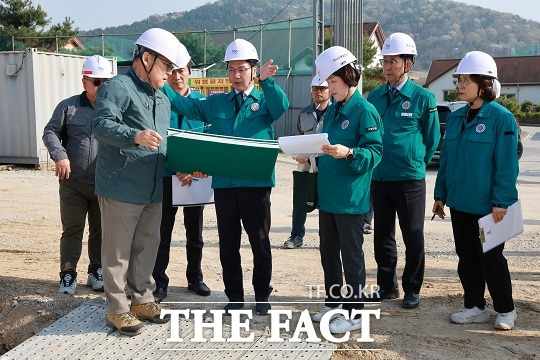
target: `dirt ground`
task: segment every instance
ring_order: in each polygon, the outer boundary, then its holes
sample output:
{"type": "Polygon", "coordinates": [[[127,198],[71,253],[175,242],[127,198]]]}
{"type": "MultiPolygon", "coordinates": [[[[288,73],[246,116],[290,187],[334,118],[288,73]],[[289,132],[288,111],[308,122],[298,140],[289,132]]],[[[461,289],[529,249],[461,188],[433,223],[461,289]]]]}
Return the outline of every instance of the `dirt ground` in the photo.
{"type": "MultiPolygon", "coordinates": [[[[410,310],[401,309],[399,300],[391,300],[366,308],[381,308],[380,320],[372,320],[371,331],[374,343],[359,343],[354,340],[360,336],[353,332],[352,340],[338,346],[348,351],[337,351],[333,359],[372,358],[399,359],[497,358],[504,359],[536,359],[540,353],[540,221],[540,195],[537,182],[518,181],[518,188],[524,204],[525,233],[507,243],[505,252],[511,270],[514,297],[518,315],[515,331],[497,332],[493,327],[495,315],[487,292],[491,321],[485,324],[465,325],[450,324],[447,315],[462,308],[462,289],[456,272],[457,262],[452,239],[450,219],[430,221],[432,201],[427,200],[425,229],[426,249],[426,268],[420,308],[410,310]],[[361,348],[381,350],[365,351],[350,351],[361,348]]],[[[17,167],[10,171],[0,171],[0,354],[4,353],[86,301],[102,296],[85,287],[87,260],[85,239],[79,269],[79,283],[75,297],[58,294],[59,248],[60,224],[57,181],[51,169],[36,170],[17,167]]],[[[317,212],[309,214],[303,248],[291,250],[281,249],[289,234],[291,225],[292,189],[291,171],[296,168],[292,159],[279,155],[276,169],[277,185],[272,194],[272,222],[271,237],[273,256],[272,300],[275,308],[292,309],[297,319],[302,310],[318,311],[320,305],[286,303],[319,300],[309,298],[311,285],[324,284],[318,249],[317,212]]],[[[226,301],[221,280],[216,222],[213,205],[205,208],[203,271],[205,281],[212,290],[212,296],[203,300],[215,302],[226,301]]],[[[185,270],[185,235],[180,216],[173,237],[171,261],[168,272],[171,279],[168,301],[202,301],[186,289],[185,270]]],[[[366,235],[364,246],[368,286],[376,283],[376,266],[373,254],[373,235],[366,235]]],[[[247,239],[243,240],[242,251],[247,301],[253,301],[253,291],[250,284],[252,259],[247,239]]],[[[262,332],[269,326],[268,318],[255,315],[252,326],[262,332]]],[[[428,199],[432,198],[436,169],[430,169],[427,177],[428,199]]],[[[402,272],[404,247],[398,230],[399,257],[398,274],[402,272]]],[[[220,307],[202,303],[192,306],[207,309],[220,307]]]]}

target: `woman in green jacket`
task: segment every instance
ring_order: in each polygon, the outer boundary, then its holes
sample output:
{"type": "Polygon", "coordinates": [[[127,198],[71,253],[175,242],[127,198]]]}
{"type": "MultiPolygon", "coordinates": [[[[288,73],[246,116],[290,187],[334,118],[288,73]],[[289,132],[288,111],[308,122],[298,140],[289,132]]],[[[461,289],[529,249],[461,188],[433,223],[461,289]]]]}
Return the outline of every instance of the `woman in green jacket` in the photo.
{"type": "Polygon", "coordinates": [[[495,222],[501,221],[505,215],[507,207],[518,201],[516,185],[518,173],[517,141],[518,131],[516,122],[510,111],[493,101],[498,95],[494,89],[498,85],[496,63],[490,55],[479,51],[473,51],[466,54],[458,66],[456,73],[459,93],[461,100],[467,101],[469,105],[454,112],[449,115],[440,158],[440,164],[435,187],[433,213],[444,219],[445,214],[443,210],[445,203],[450,209],[456,251],[459,258],[458,272],[464,291],[464,309],[450,315],[451,322],[462,324],[489,322],[489,316],[485,304],[484,294],[486,282],[492,298],[494,308],[498,313],[495,323],[495,328],[503,330],[511,330],[517,317],[513,302],[511,281],[507,262],[503,254],[504,243],[485,253],[480,242],[478,219],[491,213],[495,222]]]}
{"type": "Polygon", "coordinates": [[[382,153],[382,137],[381,120],[375,108],[363,98],[357,88],[360,77],[360,73],[355,64],[357,59],[351,52],[341,46],[334,46],[322,52],[316,60],[317,73],[321,83],[326,80],[331,94],[336,101],[327,110],[322,132],[328,133],[328,140],[332,144],[321,147],[325,154],[319,158],[318,184],[320,251],[325,280],[326,302],[325,307],[312,317],[314,321],[320,321],[325,314],[331,310],[341,307],[345,312],[338,314],[333,312],[329,330],[334,333],[343,333],[361,328],[360,319],[353,318],[352,311],[363,309],[362,295],[366,277],[363,250],[363,214],[369,211],[370,185],[373,168],[379,163],[382,153]],[[343,285],[343,272],[347,284],[343,285]]]}

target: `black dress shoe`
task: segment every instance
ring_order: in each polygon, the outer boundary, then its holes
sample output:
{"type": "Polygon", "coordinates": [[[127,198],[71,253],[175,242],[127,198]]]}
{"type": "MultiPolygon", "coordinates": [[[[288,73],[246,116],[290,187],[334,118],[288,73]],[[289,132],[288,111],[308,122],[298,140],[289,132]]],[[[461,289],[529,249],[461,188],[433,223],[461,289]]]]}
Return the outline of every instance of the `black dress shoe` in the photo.
{"type": "Polygon", "coordinates": [[[157,288],[153,293],[155,302],[158,303],[159,303],[164,299],[167,297],[167,289],[165,288],[157,288]]]}
{"type": "Polygon", "coordinates": [[[230,316],[229,310],[238,310],[244,308],[244,300],[242,299],[230,299],[228,305],[227,303],[224,307],[225,312],[226,311],[224,315],[226,316],[230,316]]]}
{"type": "Polygon", "coordinates": [[[402,305],[403,308],[411,309],[415,308],[419,306],[419,294],[415,293],[406,293],[403,300],[402,305]]]}
{"type": "Polygon", "coordinates": [[[268,298],[257,298],[256,296],[256,313],[259,315],[268,315],[268,312],[271,308],[271,306],[269,302],[268,303],[268,298]]]}
{"type": "Polygon", "coordinates": [[[377,292],[374,292],[369,295],[369,297],[365,298],[364,301],[369,302],[379,302],[386,299],[395,299],[399,297],[399,290],[397,289],[389,290],[391,291],[381,289],[377,292]]]}
{"type": "Polygon", "coordinates": [[[188,283],[188,289],[196,293],[197,295],[202,296],[209,296],[211,293],[211,291],[208,287],[204,282],[200,282],[198,283],[188,283]]]}

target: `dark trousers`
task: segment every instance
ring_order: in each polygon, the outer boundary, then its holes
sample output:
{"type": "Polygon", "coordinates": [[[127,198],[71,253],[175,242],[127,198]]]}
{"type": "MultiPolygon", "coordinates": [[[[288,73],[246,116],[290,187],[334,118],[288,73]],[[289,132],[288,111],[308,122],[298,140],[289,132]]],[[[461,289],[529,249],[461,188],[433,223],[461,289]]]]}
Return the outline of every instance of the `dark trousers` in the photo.
{"type": "Polygon", "coordinates": [[[402,285],[405,293],[419,293],[423,282],[425,263],[424,240],[424,230],[426,191],[425,180],[414,180],[410,181],[372,181],[371,189],[373,198],[374,218],[374,248],[375,258],[378,266],[377,275],[377,282],[382,290],[391,291],[398,288],[396,271],[397,261],[397,249],[395,237],[395,218],[397,214],[406,250],[405,255],[405,265],[402,277],[402,285]]]}
{"type": "Polygon", "coordinates": [[[303,238],[305,235],[305,224],[307,217],[307,213],[297,210],[293,208],[292,213],[292,228],[291,235],[294,236],[298,236],[303,238]]]}
{"type": "Polygon", "coordinates": [[[451,218],[456,251],[459,258],[458,267],[458,272],[464,291],[464,308],[471,308],[476,306],[482,309],[485,305],[484,295],[486,282],[492,298],[495,311],[502,313],[511,312],[514,308],[511,280],[507,262],[503,254],[504,243],[483,254],[483,252],[479,236],[478,220],[483,216],[451,209],[451,218]]]}
{"type": "MultiPolygon", "coordinates": [[[[177,207],[172,206],[172,181],[171,177],[163,177],[163,190],[162,215],[160,229],[160,243],[153,272],[153,276],[156,282],[156,288],[168,288],[169,278],[165,272],[168,266],[170,258],[170,248],[175,220],[178,209],[177,207]]],[[[203,276],[201,268],[202,252],[204,244],[202,235],[203,227],[203,214],[204,206],[183,207],[184,221],[184,225],[186,232],[186,248],[187,262],[186,275],[188,283],[198,283],[203,281],[203,276]]]]}
{"type": "Polygon", "coordinates": [[[363,225],[364,215],[348,214],[335,214],[319,210],[320,257],[324,273],[325,289],[327,298],[325,306],[335,307],[342,303],[344,310],[363,309],[363,302],[362,292],[366,279],[366,275],[363,249],[363,225]],[[343,273],[347,285],[343,287],[343,273]]]}
{"type": "Polygon", "coordinates": [[[77,265],[81,255],[82,249],[82,242],[86,218],[88,216],[89,235],[88,238],[88,252],[89,260],[88,273],[96,270],[101,267],[101,246],[102,238],[100,209],[97,197],[94,193],[95,188],[93,184],[87,184],[70,178],[70,179],[59,180],[60,210],[62,226],[63,229],[60,241],[60,270],[62,275],[69,272],[76,273],[77,265]]]}
{"type": "Polygon", "coordinates": [[[243,301],[244,293],[240,250],[242,229],[242,225],[247,234],[253,255],[253,276],[252,281],[256,298],[267,299],[272,289],[270,285],[272,266],[272,260],[269,233],[271,221],[270,202],[271,188],[247,187],[243,188],[236,188],[214,189],[214,196],[219,238],[220,257],[223,273],[223,279],[225,287],[225,293],[230,301],[243,301]]]}

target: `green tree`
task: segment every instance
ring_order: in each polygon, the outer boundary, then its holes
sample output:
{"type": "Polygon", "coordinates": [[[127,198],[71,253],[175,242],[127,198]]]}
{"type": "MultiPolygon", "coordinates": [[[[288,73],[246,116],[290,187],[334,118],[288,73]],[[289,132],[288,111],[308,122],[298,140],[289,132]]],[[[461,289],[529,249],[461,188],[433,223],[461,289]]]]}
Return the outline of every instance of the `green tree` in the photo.
{"type": "Polygon", "coordinates": [[[370,38],[366,36],[363,37],[362,46],[362,64],[365,68],[366,64],[372,64],[377,52],[374,41],[370,40],[370,38]]]}
{"type": "Polygon", "coordinates": [[[533,112],[535,107],[533,103],[529,100],[525,100],[521,105],[521,111],[524,112],[533,112]]]}
{"type": "Polygon", "coordinates": [[[45,27],[50,24],[51,20],[47,18],[47,14],[40,6],[34,7],[31,0],[0,0],[0,38],[10,38],[13,36],[27,47],[36,47],[40,49],[50,49],[56,45],[56,35],[61,37],[58,39],[59,47],[67,43],[69,37],[76,36],[78,32],[78,28],[73,28],[73,21],[68,17],[60,24],[52,25],[49,30],[45,30],[45,27]],[[43,37],[49,37],[48,39],[43,37]]]}
{"type": "Polygon", "coordinates": [[[521,106],[520,105],[515,97],[509,97],[507,98],[503,98],[501,99],[505,107],[516,116],[520,111],[521,110],[521,106]]]}
{"type": "MultiPolygon", "coordinates": [[[[181,35],[178,37],[181,43],[185,45],[195,64],[204,64],[204,34],[196,33],[189,33],[185,35],[181,35]]],[[[206,41],[206,63],[209,64],[214,63],[218,64],[222,63],[223,57],[224,52],[225,54],[226,45],[216,46],[213,43],[211,37],[207,36],[206,41]]]]}
{"type": "Polygon", "coordinates": [[[444,99],[446,101],[459,101],[460,99],[459,95],[459,91],[456,89],[449,91],[446,95],[444,99]]]}
{"type": "Polygon", "coordinates": [[[382,71],[382,67],[378,67],[368,68],[363,71],[363,94],[366,94],[385,83],[385,79],[382,71]]]}

